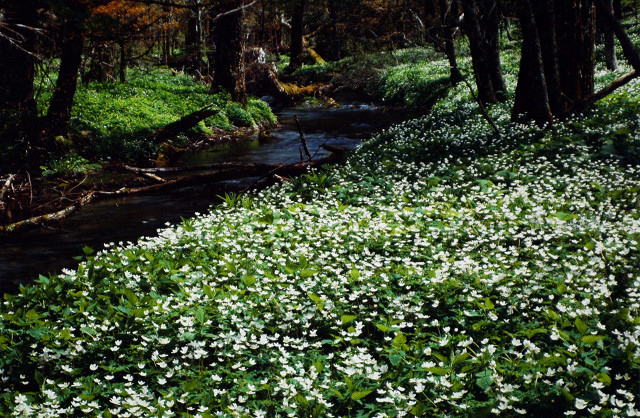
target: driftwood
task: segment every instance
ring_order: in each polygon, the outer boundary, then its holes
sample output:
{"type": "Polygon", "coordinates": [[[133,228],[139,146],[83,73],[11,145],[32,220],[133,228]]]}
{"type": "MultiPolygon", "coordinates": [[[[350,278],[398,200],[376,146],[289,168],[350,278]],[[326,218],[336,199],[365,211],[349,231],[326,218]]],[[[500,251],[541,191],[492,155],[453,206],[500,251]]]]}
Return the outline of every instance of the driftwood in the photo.
{"type": "Polygon", "coordinates": [[[10,224],[6,225],[0,225],[0,232],[6,233],[7,232],[14,232],[21,231],[32,228],[40,227],[52,223],[57,222],[65,218],[82,207],[88,204],[96,197],[94,193],[89,193],[70,206],[57,212],[34,217],[10,224]]]}
{"type": "MultiPolygon", "coordinates": [[[[134,188],[125,188],[115,191],[99,191],[95,193],[101,196],[124,196],[178,188],[196,184],[201,184],[232,180],[250,177],[266,177],[275,175],[284,176],[293,176],[306,173],[309,168],[318,167],[324,164],[335,162],[340,158],[339,154],[314,161],[297,163],[287,165],[281,164],[240,163],[213,164],[199,167],[215,168],[215,171],[187,176],[178,179],[170,180],[156,184],[134,188]]],[[[142,173],[153,169],[138,169],[134,167],[128,167],[128,171],[137,171],[142,173]]],[[[166,172],[176,172],[178,168],[171,169],[173,168],[165,168],[166,172]]],[[[195,170],[194,166],[189,169],[195,170]]]]}
{"type": "Polygon", "coordinates": [[[201,121],[209,117],[216,115],[221,110],[212,108],[212,104],[189,114],[176,121],[164,126],[148,137],[147,139],[155,143],[160,143],[172,138],[181,133],[197,125],[201,121]]]}
{"type": "Polygon", "coordinates": [[[312,157],[308,147],[307,144],[305,136],[301,127],[301,125],[297,115],[294,115],[294,119],[299,133],[301,142],[305,153],[307,157],[307,161],[311,161],[312,157]]]}

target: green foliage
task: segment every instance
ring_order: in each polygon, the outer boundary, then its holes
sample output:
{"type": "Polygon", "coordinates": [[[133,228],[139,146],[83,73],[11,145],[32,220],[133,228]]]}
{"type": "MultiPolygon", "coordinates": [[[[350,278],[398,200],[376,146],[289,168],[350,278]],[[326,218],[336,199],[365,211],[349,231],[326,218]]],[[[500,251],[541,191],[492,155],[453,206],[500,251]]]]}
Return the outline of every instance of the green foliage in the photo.
{"type": "MultiPolygon", "coordinates": [[[[218,114],[207,119],[194,128],[194,132],[206,135],[214,134],[212,129],[233,130],[234,126],[249,127],[255,124],[275,124],[276,119],[268,106],[256,99],[249,99],[249,104],[246,109],[230,101],[228,93],[211,94],[208,88],[187,75],[175,74],[165,69],[153,69],[146,71],[131,69],[127,83],[108,82],[104,83],[92,83],[79,85],[75,98],[70,127],[76,142],[77,151],[88,158],[104,160],[145,161],[155,156],[158,151],[157,146],[144,140],[148,135],[159,128],[203,107],[212,105],[222,110],[218,114]]],[[[45,83],[45,89],[39,103],[44,104],[52,88],[51,84],[45,83]]]]}
{"type": "MultiPolygon", "coordinates": [[[[453,88],[428,116],[393,127],[368,141],[351,156],[345,166],[319,170],[251,196],[226,195],[221,206],[136,243],[112,245],[88,256],[76,269],[40,279],[5,299],[0,324],[0,415],[37,415],[318,416],[482,416],[635,415],[640,407],[640,294],[640,169],[635,154],[640,144],[637,115],[640,87],[637,81],[597,105],[589,114],[557,123],[553,131],[509,122],[511,102],[488,108],[504,136],[496,139],[463,85],[453,88]]],[[[447,69],[444,61],[416,64],[437,81],[447,69]]],[[[515,56],[506,56],[507,84],[513,92],[515,56]]]]}
{"type": "Polygon", "coordinates": [[[254,125],[254,121],[250,113],[244,108],[239,104],[233,103],[227,106],[226,112],[230,122],[234,125],[244,127],[250,127],[254,125]]]}
{"type": "Polygon", "coordinates": [[[40,167],[42,171],[43,176],[47,177],[51,177],[67,175],[74,175],[85,174],[101,168],[100,164],[92,164],[86,159],[80,156],[76,153],[72,152],[59,159],[51,160],[48,165],[40,167]]]}

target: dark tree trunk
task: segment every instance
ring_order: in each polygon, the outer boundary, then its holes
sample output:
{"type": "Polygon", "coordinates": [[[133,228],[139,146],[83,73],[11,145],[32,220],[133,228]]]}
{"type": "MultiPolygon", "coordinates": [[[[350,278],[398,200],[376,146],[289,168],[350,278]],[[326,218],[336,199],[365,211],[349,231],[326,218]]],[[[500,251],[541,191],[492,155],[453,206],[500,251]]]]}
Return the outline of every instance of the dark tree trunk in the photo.
{"type": "Polygon", "coordinates": [[[425,33],[427,40],[433,43],[437,49],[442,50],[449,61],[450,69],[450,81],[454,85],[460,82],[463,78],[458,66],[455,48],[455,36],[457,32],[459,13],[459,5],[457,0],[452,1],[444,0],[426,0],[424,4],[425,13],[424,17],[425,23],[425,33]]]}
{"type": "Polygon", "coordinates": [[[0,36],[0,110],[9,110],[24,114],[36,114],[36,103],[34,97],[34,57],[35,49],[34,32],[29,28],[35,26],[36,12],[37,6],[35,1],[27,0],[9,1],[4,6],[5,11],[4,20],[5,24],[9,29],[0,28],[3,36],[0,36]]]}
{"type": "Polygon", "coordinates": [[[62,51],[59,71],[55,90],[50,102],[46,118],[47,123],[46,132],[50,135],[66,135],[72,107],[77,85],[78,74],[81,63],[83,49],[84,37],[82,32],[78,30],[71,30],[65,34],[61,47],[62,51]]]}
{"type": "Polygon", "coordinates": [[[623,18],[623,11],[622,7],[621,0],[613,0],[613,2],[612,6],[614,11],[614,15],[617,20],[622,20],[623,18]]]}
{"type": "MultiPolygon", "coordinates": [[[[597,24],[603,35],[604,41],[605,62],[608,69],[615,72],[618,68],[615,46],[615,34],[607,19],[601,13],[597,13],[597,24]]],[[[605,0],[606,6],[610,14],[614,14],[613,0],[605,0]]]]}
{"type": "MultiPolygon", "coordinates": [[[[192,69],[202,72],[203,53],[202,52],[202,12],[200,8],[190,10],[190,14],[187,21],[187,29],[185,35],[185,47],[187,51],[189,63],[192,69]]],[[[199,4],[201,0],[195,0],[192,4],[199,4]]]]}
{"type": "MultiPolygon", "coordinates": [[[[213,89],[222,88],[230,93],[232,100],[246,104],[246,92],[244,70],[244,50],[243,9],[237,11],[220,17],[213,23],[213,38],[216,48],[214,58],[214,70],[213,89]]],[[[242,6],[241,0],[234,0],[229,3],[229,9],[235,9],[242,6]]],[[[217,16],[220,11],[212,10],[213,16],[217,16]]]]}
{"type": "Polygon", "coordinates": [[[544,72],[547,88],[547,92],[552,114],[558,117],[563,117],[567,114],[568,108],[568,104],[566,99],[563,94],[558,64],[556,35],[555,32],[555,13],[554,0],[537,0],[529,4],[533,10],[535,22],[541,48],[542,59],[544,66],[544,72]]]}
{"type": "Polygon", "coordinates": [[[305,0],[295,0],[293,4],[292,14],[291,29],[290,61],[289,68],[291,70],[299,69],[302,65],[303,44],[304,26],[304,20],[305,0]]]}
{"type": "Polygon", "coordinates": [[[592,0],[567,0],[560,2],[556,0],[555,15],[556,19],[556,32],[558,52],[558,59],[560,79],[563,93],[572,104],[578,103],[592,95],[594,87],[595,41],[595,8],[592,0]]]}
{"type": "Polygon", "coordinates": [[[466,0],[462,2],[464,14],[465,28],[469,40],[475,79],[478,91],[478,98],[484,105],[498,102],[498,100],[495,89],[493,85],[491,74],[490,64],[486,41],[480,23],[478,3],[476,0],[466,0]]]}
{"type": "Polygon", "coordinates": [[[532,6],[529,0],[519,0],[519,16],[523,35],[522,52],[514,105],[512,112],[512,120],[522,122],[533,120],[539,124],[552,123],[552,116],[545,77],[539,32],[536,23],[532,6]]]}
{"type": "Polygon", "coordinates": [[[488,64],[488,69],[494,90],[498,101],[503,101],[507,98],[506,89],[501,68],[500,56],[499,33],[499,20],[500,16],[497,1],[495,0],[478,0],[480,15],[480,25],[482,32],[488,64]]]}

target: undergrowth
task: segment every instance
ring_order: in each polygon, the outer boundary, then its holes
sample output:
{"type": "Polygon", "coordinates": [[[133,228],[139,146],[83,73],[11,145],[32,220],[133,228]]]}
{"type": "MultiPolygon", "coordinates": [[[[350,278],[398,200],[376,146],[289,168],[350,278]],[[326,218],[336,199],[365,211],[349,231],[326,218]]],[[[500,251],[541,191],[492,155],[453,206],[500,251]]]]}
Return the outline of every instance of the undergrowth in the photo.
{"type": "MultiPolygon", "coordinates": [[[[145,161],[155,156],[159,149],[157,145],[145,140],[148,135],[161,127],[205,106],[212,106],[219,109],[219,113],[205,120],[192,129],[191,134],[212,135],[215,130],[231,131],[236,127],[247,127],[272,125],[277,122],[268,105],[254,98],[250,98],[246,107],[232,102],[226,94],[211,94],[208,88],[187,75],[172,73],[169,69],[157,69],[145,70],[131,69],[127,83],[114,82],[79,84],[75,98],[70,127],[74,151],[94,161],[145,161]]],[[[46,87],[40,96],[41,112],[45,112],[51,89],[46,87]]]]}
{"type": "MultiPolygon", "coordinates": [[[[0,414],[19,416],[35,415],[304,417],[337,416],[380,417],[419,416],[637,416],[640,412],[640,192],[639,82],[635,81],[601,102],[588,113],[557,124],[554,130],[509,122],[511,100],[488,109],[503,133],[496,139],[462,84],[435,105],[430,115],[388,129],[362,145],[342,167],[327,168],[252,195],[228,195],[221,206],[133,243],[115,243],[96,253],[87,248],[87,259],[75,269],[44,278],[5,298],[0,323],[0,414]]],[[[507,86],[514,91],[513,55],[505,58],[507,86]]],[[[437,78],[447,63],[435,60],[422,66],[437,78]]]]}

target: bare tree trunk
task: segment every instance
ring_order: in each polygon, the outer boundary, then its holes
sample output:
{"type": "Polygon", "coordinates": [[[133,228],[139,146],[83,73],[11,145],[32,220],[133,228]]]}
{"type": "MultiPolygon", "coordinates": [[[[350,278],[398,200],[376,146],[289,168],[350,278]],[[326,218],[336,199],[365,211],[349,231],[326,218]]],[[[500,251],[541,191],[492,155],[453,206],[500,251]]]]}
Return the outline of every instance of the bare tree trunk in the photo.
{"type": "Polygon", "coordinates": [[[304,46],[303,47],[304,24],[304,20],[305,0],[295,0],[293,4],[291,28],[291,35],[290,56],[291,58],[289,66],[289,70],[294,70],[300,68],[302,65],[302,57],[304,46]]]}
{"type": "Polygon", "coordinates": [[[556,40],[555,27],[555,13],[554,0],[537,0],[529,4],[533,10],[535,22],[540,43],[542,58],[544,66],[544,72],[547,88],[547,92],[552,114],[558,117],[564,117],[568,111],[568,103],[562,92],[562,87],[559,70],[557,53],[558,49],[556,40]]]}
{"type": "MultiPolygon", "coordinates": [[[[607,68],[612,71],[616,71],[618,67],[615,45],[615,34],[607,19],[603,16],[601,12],[597,12],[597,24],[603,36],[604,40],[605,63],[607,68]]],[[[614,15],[613,0],[606,0],[605,3],[610,14],[614,15]]]]}
{"type": "Polygon", "coordinates": [[[523,34],[522,53],[514,106],[512,112],[512,120],[522,122],[533,120],[539,124],[552,123],[552,115],[544,72],[544,67],[539,34],[534,15],[534,11],[529,0],[520,0],[518,10],[523,34]]]}
{"type": "Polygon", "coordinates": [[[492,80],[489,61],[483,34],[482,29],[480,25],[478,3],[476,0],[464,0],[462,5],[465,16],[465,28],[469,39],[472,61],[479,99],[483,105],[494,103],[498,101],[492,80]]]}
{"type": "Polygon", "coordinates": [[[499,37],[499,15],[498,4],[496,0],[478,0],[480,15],[479,23],[484,32],[482,32],[488,63],[488,69],[492,83],[498,101],[504,101],[507,97],[507,92],[501,68],[499,37]]]}
{"type": "Polygon", "coordinates": [[[72,107],[77,85],[78,73],[81,63],[84,40],[84,34],[77,28],[71,27],[64,37],[62,44],[62,52],[59,72],[55,90],[51,100],[46,118],[48,126],[46,128],[48,134],[53,135],[66,135],[72,107]]]}
{"type": "Polygon", "coordinates": [[[559,73],[563,92],[571,103],[578,103],[592,95],[594,87],[595,41],[595,8],[592,0],[571,0],[560,2],[556,0],[556,5],[563,4],[555,8],[556,26],[556,32],[558,51],[559,73]]]}
{"type": "MultiPolygon", "coordinates": [[[[244,59],[244,40],[243,19],[244,13],[243,9],[239,9],[236,12],[219,17],[214,23],[213,38],[216,48],[214,59],[214,68],[213,89],[222,88],[230,93],[232,100],[246,104],[246,91],[244,71],[245,66],[244,59]]],[[[239,0],[233,0],[229,5],[230,9],[240,8],[243,3],[239,0]]],[[[220,11],[213,9],[213,17],[217,17],[220,11]]]]}

